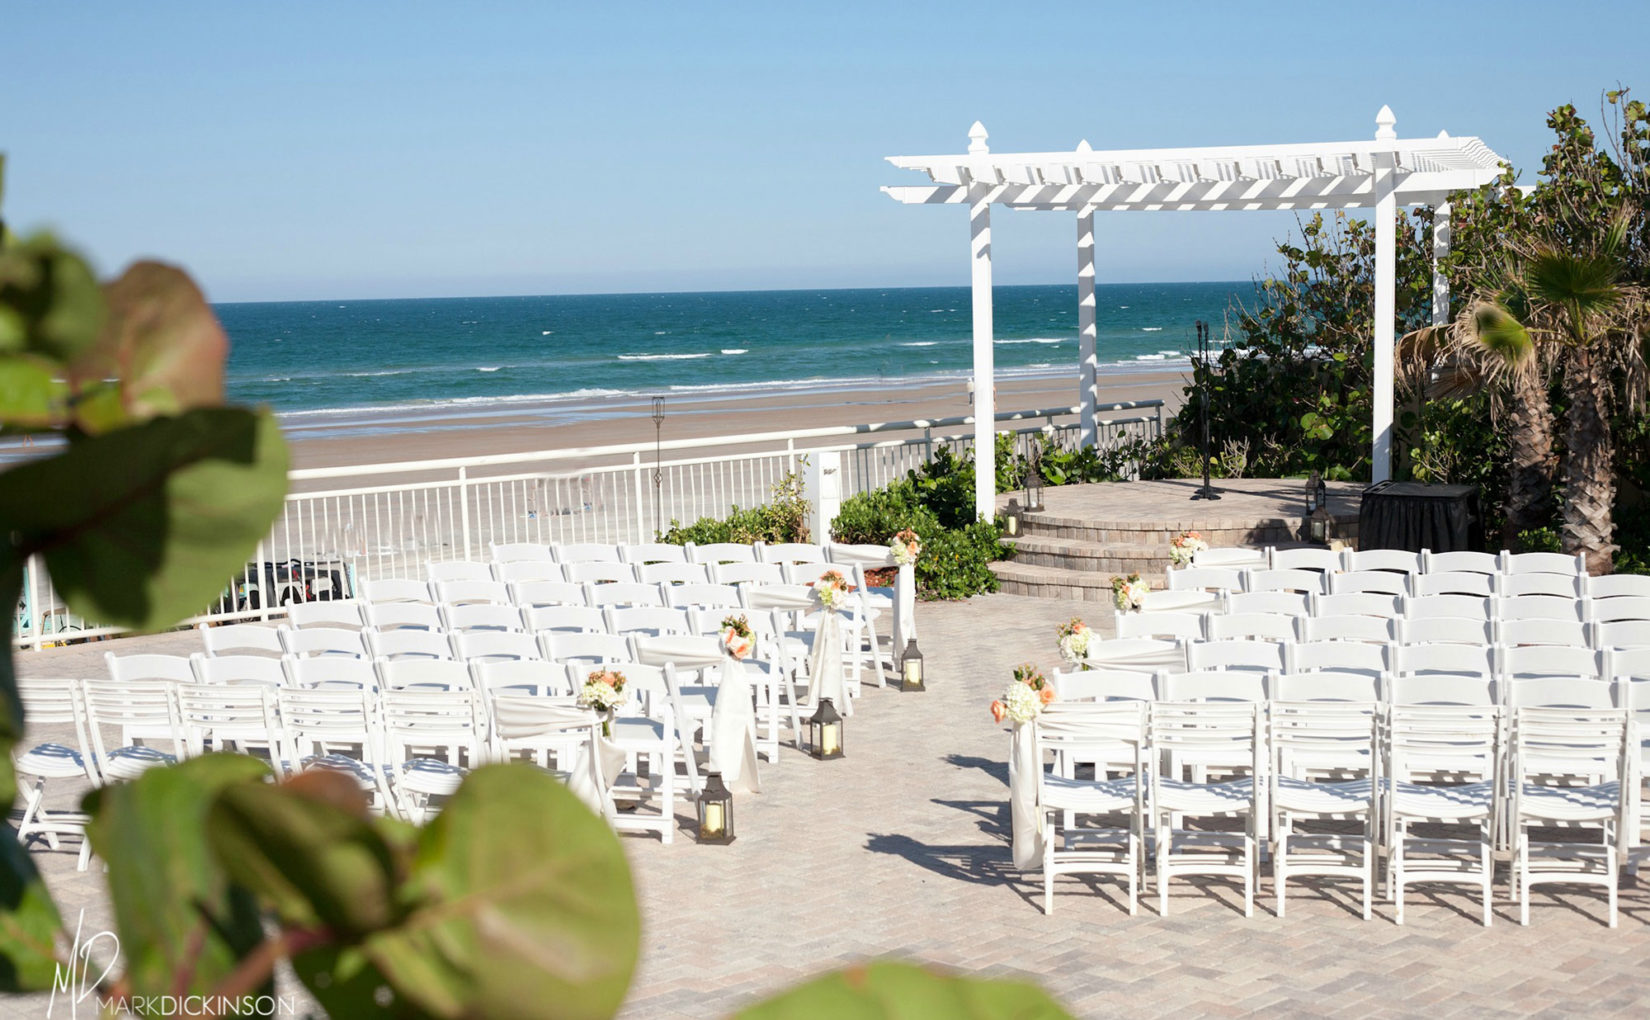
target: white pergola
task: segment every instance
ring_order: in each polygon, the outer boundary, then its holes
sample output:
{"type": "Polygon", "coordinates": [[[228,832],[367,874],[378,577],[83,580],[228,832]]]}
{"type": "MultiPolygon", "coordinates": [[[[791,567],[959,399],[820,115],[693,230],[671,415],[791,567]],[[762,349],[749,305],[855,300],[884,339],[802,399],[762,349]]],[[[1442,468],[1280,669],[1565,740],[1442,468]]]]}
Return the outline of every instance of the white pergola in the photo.
{"type": "Polygon", "coordinates": [[[994,351],[990,222],[991,208],[1076,212],[1080,395],[1083,443],[1094,443],[1096,394],[1095,213],[1099,211],[1290,210],[1373,208],[1376,244],[1372,481],[1389,479],[1392,436],[1395,321],[1395,232],[1398,207],[1430,205],[1434,208],[1433,323],[1449,320],[1448,281],[1436,268],[1449,246],[1449,195],[1489,184],[1500,174],[1503,159],[1476,137],[1397,138],[1392,110],[1381,107],[1373,140],[1326,143],[1138,150],[1093,151],[1084,140],[1072,152],[990,153],[983,124],[973,124],[966,154],[887,157],[897,168],[925,172],[931,184],[881,188],[895,200],[910,205],[968,205],[970,214],[975,412],[976,508],[981,517],[994,513],[994,351]]]}

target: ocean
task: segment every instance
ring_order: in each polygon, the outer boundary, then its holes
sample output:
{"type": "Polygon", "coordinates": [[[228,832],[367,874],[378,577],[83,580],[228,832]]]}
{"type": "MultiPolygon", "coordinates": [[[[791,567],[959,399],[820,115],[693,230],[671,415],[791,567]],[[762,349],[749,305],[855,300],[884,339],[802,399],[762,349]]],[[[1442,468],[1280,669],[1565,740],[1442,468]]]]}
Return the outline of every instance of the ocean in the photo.
{"type": "MultiPolygon", "coordinates": [[[[270,406],[292,425],[399,412],[479,411],[526,402],[562,405],[568,418],[578,418],[582,400],[614,394],[759,391],[884,384],[898,380],[967,376],[971,369],[970,293],[967,287],[241,303],[215,306],[232,342],[226,386],[231,400],[270,406]]],[[[1107,284],[1097,287],[1098,349],[1107,372],[1184,367],[1198,318],[1218,325],[1232,300],[1253,294],[1251,283],[1107,284]]],[[[994,296],[998,376],[1065,375],[1076,372],[1076,286],[998,286],[994,296]]]]}

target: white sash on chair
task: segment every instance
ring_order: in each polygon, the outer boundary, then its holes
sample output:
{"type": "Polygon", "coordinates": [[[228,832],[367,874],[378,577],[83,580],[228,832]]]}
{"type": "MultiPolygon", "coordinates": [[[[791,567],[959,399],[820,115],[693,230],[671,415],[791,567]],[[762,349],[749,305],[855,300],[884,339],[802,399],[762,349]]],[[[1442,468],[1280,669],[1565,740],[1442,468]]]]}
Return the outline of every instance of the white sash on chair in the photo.
{"type": "Polygon", "coordinates": [[[734,792],[760,792],[755,738],[756,720],[750,684],[742,662],[726,658],[721,665],[721,681],[712,712],[709,739],[709,770],[721,772],[725,784],[734,792]]]}
{"type": "Polygon", "coordinates": [[[1009,772],[1012,850],[1013,865],[1023,871],[1042,867],[1045,835],[1042,830],[1043,816],[1038,804],[1042,764],[1038,755],[1033,723],[1013,724],[1009,772]]]}
{"type": "Polygon", "coordinates": [[[821,698],[829,698],[845,717],[854,712],[851,702],[846,696],[843,662],[845,647],[840,617],[836,611],[822,608],[819,613],[819,620],[812,645],[809,674],[809,701],[817,706],[821,698]]]}

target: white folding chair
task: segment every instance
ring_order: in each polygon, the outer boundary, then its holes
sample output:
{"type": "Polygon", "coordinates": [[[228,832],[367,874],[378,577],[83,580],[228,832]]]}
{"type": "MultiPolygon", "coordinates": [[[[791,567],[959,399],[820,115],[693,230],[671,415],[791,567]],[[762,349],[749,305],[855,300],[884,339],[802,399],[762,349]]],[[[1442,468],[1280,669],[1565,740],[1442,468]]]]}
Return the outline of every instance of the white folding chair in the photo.
{"type": "Polygon", "coordinates": [[[1311,600],[1310,615],[1321,618],[1356,616],[1364,616],[1391,620],[1402,613],[1402,598],[1379,593],[1354,592],[1313,596],[1311,600]]]}
{"type": "Polygon", "coordinates": [[[592,710],[558,699],[498,693],[488,698],[490,732],[489,753],[495,760],[508,761],[523,755],[549,769],[552,756],[555,772],[594,810],[611,823],[616,816],[609,781],[597,750],[601,722],[592,710]]]}
{"type": "Polygon", "coordinates": [[[1529,925],[1531,886],[1538,884],[1601,884],[1608,892],[1608,926],[1617,927],[1618,871],[1623,845],[1621,826],[1628,813],[1628,784],[1624,779],[1633,773],[1627,750],[1628,717],[1626,711],[1608,708],[1592,710],[1519,708],[1514,711],[1511,757],[1511,834],[1513,838],[1512,882],[1520,903],[1520,924],[1529,925]],[[1547,831],[1566,828],[1598,830],[1602,837],[1595,843],[1531,839],[1531,827],[1547,831]]]}
{"type": "Polygon", "coordinates": [[[627,606],[636,607],[665,607],[665,598],[658,584],[621,581],[589,585],[587,596],[588,606],[599,608],[627,606]]]}
{"type": "Polygon", "coordinates": [[[178,682],[167,680],[129,680],[109,678],[81,680],[82,705],[86,727],[86,746],[90,751],[98,785],[136,778],[151,767],[175,764],[186,753],[177,718],[175,691],[178,682]],[[117,740],[111,744],[104,736],[104,726],[117,732],[117,740]]]}
{"type": "Polygon", "coordinates": [[[373,663],[369,658],[323,657],[302,658],[287,655],[281,663],[286,682],[283,687],[320,690],[373,690],[379,681],[373,663]]]}
{"type": "Polygon", "coordinates": [[[428,583],[422,580],[404,579],[379,579],[360,582],[361,600],[368,603],[399,602],[424,603],[434,604],[434,600],[428,583]]]}
{"type": "MultiPolygon", "coordinates": [[[[740,589],[732,585],[687,583],[672,586],[664,589],[668,606],[678,609],[703,608],[733,610],[743,605],[740,589]]],[[[746,589],[753,592],[760,589],[746,589]]]]}
{"type": "Polygon", "coordinates": [[[1205,614],[1190,612],[1168,612],[1146,613],[1117,612],[1115,616],[1116,637],[1120,639],[1139,638],[1193,642],[1203,640],[1205,636],[1205,614]]]}
{"type": "Polygon", "coordinates": [[[656,636],[668,634],[686,634],[690,632],[688,616],[685,610],[653,606],[633,606],[629,607],[611,607],[604,610],[606,630],[609,634],[622,635],[635,633],[656,636]]]}
{"type": "Polygon", "coordinates": [[[1595,709],[1610,709],[1615,707],[1611,683],[1600,679],[1574,676],[1512,676],[1507,680],[1508,706],[1512,708],[1539,708],[1584,710],[1595,709]]]}
{"type": "Polygon", "coordinates": [[[1213,594],[1244,591],[1243,577],[1247,570],[1235,567],[1210,567],[1194,566],[1182,568],[1169,568],[1166,572],[1167,589],[1171,591],[1184,591],[1199,590],[1213,594]]]}
{"type": "Polygon", "coordinates": [[[1396,640],[1397,621],[1373,616],[1351,615],[1298,618],[1296,638],[1302,642],[1335,641],[1385,644],[1396,640]]]}
{"type": "Polygon", "coordinates": [[[1179,641],[1150,639],[1115,639],[1091,640],[1083,663],[1096,668],[1117,668],[1143,670],[1152,670],[1164,668],[1180,668],[1184,661],[1188,646],[1179,641]]]}
{"type": "Polygon", "coordinates": [[[1217,875],[1242,879],[1245,917],[1252,916],[1257,862],[1257,844],[1262,813],[1263,741],[1260,705],[1248,702],[1193,702],[1163,701],[1154,705],[1150,714],[1150,748],[1162,761],[1150,771],[1151,791],[1148,806],[1155,834],[1159,916],[1167,916],[1169,882],[1183,875],[1217,875]],[[1244,820],[1242,833],[1177,829],[1175,823],[1184,818],[1234,818],[1244,820]],[[1184,780],[1179,764],[1167,769],[1161,762],[1178,760],[1193,764],[1193,772],[1204,779],[1212,772],[1234,776],[1223,781],[1184,780]]]}
{"type": "Polygon", "coordinates": [[[1298,702],[1378,702],[1384,699],[1383,678],[1365,671],[1345,671],[1328,669],[1302,673],[1285,673],[1272,676],[1268,683],[1268,695],[1275,701],[1298,702]]]}
{"type": "Polygon", "coordinates": [[[417,825],[427,821],[438,801],[455,793],[470,769],[483,762],[487,732],[486,715],[476,691],[467,687],[445,690],[383,690],[378,701],[383,723],[384,764],[394,778],[391,788],[401,816],[417,825]]]}
{"type": "Polygon", "coordinates": [[[1503,646],[1496,648],[1499,671],[1508,679],[1539,676],[1561,676],[1594,679],[1601,679],[1603,675],[1600,653],[1589,647],[1547,645],[1503,646]]]}
{"type": "Polygon", "coordinates": [[[492,567],[493,579],[508,584],[545,581],[550,582],[560,582],[566,580],[563,568],[552,560],[523,559],[506,562],[493,562],[492,567]]]}
{"type": "Polygon", "coordinates": [[[582,633],[555,631],[540,633],[539,638],[546,659],[558,662],[576,661],[594,663],[630,661],[633,657],[631,642],[627,637],[602,633],[582,633]]]}
{"type": "Polygon", "coordinates": [[[232,624],[217,626],[202,623],[197,626],[208,657],[229,654],[244,655],[249,654],[270,655],[278,658],[284,652],[277,629],[273,627],[259,624],[232,624]]]}
{"type": "Polygon", "coordinates": [[[550,548],[553,556],[557,562],[564,565],[588,563],[620,563],[620,552],[618,546],[601,543],[555,543],[550,548]]]}
{"type": "Polygon", "coordinates": [[[1267,674],[1259,671],[1215,670],[1180,671],[1162,671],[1155,676],[1155,685],[1160,700],[1178,702],[1233,701],[1257,703],[1267,700],[1267,674]]]}
{"type": "Polygon", "coordinates": [[[24,728],[12,761],[23,800],[23,813],[17,825],[16,837],[25,848],[38,836],[53,850],[58,849],[60,836],[78,836],[81,842],[77,864],[79,870],[85,870],[91,851],[84,832],[89,816],[78,810],[78,797],[72,809],[46,808],[47,785],[55,780],[77,786],[83,781],[98,786],[100,780],[94,769],[85,720],[81,684],[77,680],[17,678],[16,686],[24,711],[24,728]],[[72,733],[71,743],[42,738],[48,728],[55,737],[72,733]]]}
{"type": "Polygon", "coordinates": [[[1146,614],[1161,612],[1185,612],[1224,611],[1227,595],[1221,591],[1210,592],[1200,588],[1189,588],[1181,590],[1155,589],[1147,591],[1140,612],[1146,614]]]}
{"type": "Polygon", "coordinates": [[[367,625],[381,632],[406,628],[431,631],[442,630],[444,625],[438,606],[422,603],[400,602],[366,603],[364,610],[367,625]]]}
{"type": "Polygon", "coordinates": [[[1379,822],[1377,798],[1379,724],[1374,699],[1357,702],[1273,700],[1268,707],[1271,760],[1269,801],[1274,845],[1272,860],[1278,918],[1284,918],[1287,885],[1291,876],[1353,877],[1361,881],[1362,919],[1370,920],[1373,889],[1378,858],[1375,848],[1379,822]],[[1296,832],[1297,822],[1360,822],[1361,833],[1329,831],[1296,832]]]}
{"type": "Polygon", "coordinates": [[[1593,598],[1589,600],[1590,617],[1593,621],[1601,623],[1624,622],[1650,622],[1650,596],[1625,596],[1610,598],[1593,598]]]}
{"type": "Polygon", "coordinates": [[[1371,570],[1333,574],[1328,578],[1328,592],[1333,595],[1369,593],[1393,596],[1403,596],[1409,593],[1409,575],[1386,571],[1371,570]]]}
{"type": "Polygon", "coordinates": [[[746,584],[775,585],[787,583],[786,575],[783,566],[775,563],[760,563],[753,561],[738,561],[722,563],[711,563],[710,568],[711,582],[723,585],[742,585],[746,584]]]}
{"type": "Polygon", "coordinates": [[[1303,673],[1321,670],[1330,670],[1342,672],[1357,672],[1379,678],[1388,667],[1388,648],[1384,645],[1351,641],[1313,641],[1284,645],[1285,670],[1290,673],[1303,673]]]}
{"type": "Polygon", "coordinates": [[[773,543],[756,546],[758,558],[761,562],[776,563],[783,565],[812,564],[824,564],[828,562],[827,550],[822,546],[809,543],[773,543]]]}
{"type": "Polygon", "coordinates": [[[1531,598],[1540,597],[1579,603],[1583,597],[1585,576],[1565,575],[1546,573],[1526,573],[1497,576],[1495,583],[1495,592],[1498,598],[1531,598]]]}
{"type": "Polygon", "coordinates": [[[1487,621],[1493,617],[1493,601],[1487,596],[1451,594],[1439,594],[1407,597],[1402,602],[1402,617],[1414,619],[1448,618],[1487,621]]]}
{"type": "Polygon", "coordinates": [[[1561,620],[1579,623],[1586,619],[1585,608],[1579,599],[1542,596],[1524,596],[1520,597],[1497,598],[1492,601],[1492,618],[1503,621],[1548,620],[1561,620]]]}
{"type": "Polygon", "coordinates": [[[370,628],[361,630],[315,627],[297,630],[281,626],[279,633],[286,655],[304,658],[319,657],[365,658],[369,655],[364,635],[370,628]]]}
{"type": "Polygon", "coordinates": [[[438,608],[444,629],[452,633],[471,631],[518,632],[523,629],[522,613],[516,606],[482,603],[477,604],[443,605],[438,608]]]}
{"type": "Polygon", "coordinates": [[[577,583],[586,585],[585,599],[589,598],[588,589],[592,586],[603,586],[616,583],[634,583],[636,579],[635,566],[615,561],[589,561],[564,564],[564,574],[568,582],[577,583]]]}
{"type": "Polygon", "coordinates": [[[1064,703],[1077,702],[1137,701],[1150,703],[1156,699],[1154,673],[1115,669],[1053,671],[1048,680],[1056,692],[1057,700],[1064,703]]]}
{"type": "Polygon", "coordinates": [[[136,683],[143,682],[164,682],[185,683],[194,682],[195,676],[189,656],[147,653],[128,655],[117,655],[111,652],[104,652],[104,660],[111,680],[118,682],[136,683]]]}
{"type": "Polygon", "coordinates": [[[609,665],[625,676],[627,689],[633,693],[632,708],[617,715],[612,724],[612,742],[626,754],[628,768],[611,778],[611,793],[616,803],[628,806],[613,817],[614,827],[620,831],[657,831],[664,844],[672,843],[675,828],[676,760],[683,747],[663,668],[630,662],[609,665]],[[644,775],[638,766],[642,760],[649,763],[644,775]],[[651,802],[653,810],[642,810],[651,802]]]}
{"type": "Polygon", "coordinates": [[[1311,594],[1326,593],[1324,575],[1314,570],[1296,569],[1275,569],[1259,570],[1251,569],[1243,572],[1244,592],[1290,591],[1311,594]]]}
{"type": "Polygon", "coordinates": [[[529,608],[522,611],[527,631],[538,635],[548,631],[571,631],[601,633],[605,630],[605,617],[601,609],[583,606],[548,605],[540,607],[529,608]]]}
{"type": "Polygon", "coordinates": [[[446,605],[487,604],[506,606],[513,605],[509,586],[502,582],[488,579],[453,580],[436,582],[431,585],[438,603],[446,605]]]}
{"type": "Polygon", "coordinates": [[[485,696],[495,692],[518,695],[572,697],[577,693],[570,684],[566,668],[563,664],[551,662],[536,655],[532,658],[504,659],[484,659],[472,658],[467,660],[474,687],[485,696]]]}
{"type": "Polygon", "coordinates": [[[1191,566],[1196,567],[1265,568],[1268,564],[1269,549],[1264,548],[1232,547],[1212,547],[1193,553],[1191,566]]]}
{"type": "Polygon", "coordinates": [[[1344,558],[1346,572],[1383,571],[1410,574],[1421,572],[1421,557],[1419,553],[1397,550],[1373,549],[1375,550],[1346,550],[1344,558]]]}
{"type": "Polygon", "coordinates": [[[1410,596],[1417,598],[1442,595],[1460,595],[1478,597],[1488,597],[1494,594],[1496,575],[1467,571],[1446,571],[1442,572],[1409,575],[1410,596]]]}
{"type": "Polygon", "coordinates": [[[517,631],[486,631],[478,630],[458,632],[451,634],[451,641],[454,652],[459,661],[469,663],[499,660],[534,660],[542,658],[542,651],[534,635],[517,631]]]}
{"type": "Polygon", "coordinates": [[[1327,548],[1306,547],[1302,548],[1281,549],[1273,548],[1270,552],[1268,566],[1274,570],[1286,570],[1301,569],[1320,572],[1328,574],[1342,570],[1344,565],[1341,553],[1327,548]]]}
{"type": "Polygon", "coordinates": [[[277,778],[284,776],[280,752],[280,731],[275,704],[277,685],[178,684],[176,691],[180,731],[186,756],[193,757],[212,751],[234,750],[243,754],[267,756],[277,778]]]}
{"type": "Polygon", "coordinates": [[[1230,613],[1226,614],[1211,614],[1207,620],[1207,638],[1211,641],[1240,640],[1258,640],[1291,643],[1296,639],[1296,626],[1297,617],[1271,613],[1230,613]]]}
{"type": "Polygon", "coordinates": [[[1273,613],[1291,616],[1303,616],[1309,613],[1311,596],[1305,593],[1279,590],[1229,594],[1224,601],[1224,611],[1228,613],[1273,613]]]}
{"type": "Polygon", "coordinates": [[[517,562],[554,562],[554,557],[548,545],[539,543],[495,543],[490,543],[491,560],[494,566],[517,562]]]}
{"type": "Polygon", "coordinates": [[[491,565],[487,563],[459,560],[426,562],[426,576],[432,587],[448,582],[471,581],[485,581],[492,582],[494,578],[491,565]]]}
{"type": "Polygon", "coordinates": [[[1568,620],[1538,619],[1520,620],[1495,620],[1492,630],[1496,643],[1511,647],[1528,645],[1535,646],[1558,646],[1574,648],[1594,648],[1595,638],[1590,625],[1568,620]]]}
{"type": "Polygon", "coordinates": [[[1572,578],[1586,577],[1588,573],[1584,554],[1570,555],[1546,552],[1531,552],[1514,554],[1504,550],[1499,557],[1500,572],[1508,576],[1543,574],[1565,576],[1572,578]]]}
{"type": "Polygon", "coordinates": [[[1650,600],[1650,576],[1644,575],[1615,574],[1587,578],[1585,582],[1586,593],[1591,599],[1600,601],[1621,598],[1634,598],[1650,600]]]}
{"type": "Polygon", "coordinates": [[[685,546],[668,543],[640,543],[620,547],[621,559],[625,562],[637,565],[667,563],[687,563],[685,546]]]}
{"type": "Polygon", "coordinates": [[[678,562],[668,563],[638,564],[634,567],[638,581],[645,584],[674,586],[692,584],[704,584],[709,582],[709,568],[704,564],[678,562]]]}
{"type": "Polygon", "coordinates": [[[287,609],[288,624],[294,628],[327,627],[350,629],[360,629],[364,623],[360,604],[352,600],[335,600],[291,604],[287,609]]]}
{"type": "Polygon", "coordinates": [[[1406,617],[1395,620],[1395,631],[1397,643],[1405,645],[1444,644],[1475,645],[1493,644],[1495,640],[1495,629],[1492,622],[1445,617],[1433,617],[1413,618],[1406,617]]]}
{"type": "Polygon", "coordinates": [[[1501,749],[1501,723],[1498,707],[1393,704],[1389,710],[1384,747],[1385,766],[1381,780],[1389,857],[1388,880],[1398,925],[1404,922],[1405,893],[1410,884],[1439,882],[1475,886],[1481,890],[1483,926],[1491,925],[1495,829],[1500,803],[1496,788],[1501,749]],[[1411,838],[1410,825],[1422,823],[1478,827],[1477,841],[1446,837],[1411,838]],[[1445,784],[1417,782],[1416,778],[1441,773],[1474,780],[1445,784]]]}
{"type": "Polygon", "coordinates": [[[452,660],[453,652],[448,636],[443,632],[436,632],[405,629],[386,632],[379,632],[369,628],[366,632],[367,644],[372,658],[382,660],[452,660]]]}
{"type": "Polygon", "coordinates": [[[1188,669],[1193,671],[1214,670],[1218,669],[1279,672],[1284,668],[1283,647],[1281,643],[1239,640],[1211,641],[1190,645],[1186,647],[1188,669]]]}
{"type": "Polygon", "coordinates": [[[467,664],[453,659],[414,658],[392,659],[378,658],[374,663],[380,689],[385,691],[412,689],[435,690],[461,690],[470,688],[470,676],[467,664]]]}
{"type": "Polygon", "coordinates": [[[583,584],[569,581],[523,581],[510,584],[511,601],[522,609],[552,606],[587,607],[587,590],[583,584]]]}
{"type": "Polygon", "coordinates": [[[1650,648],[1650,620],[1625,620],[1614,622],[1592,624],[1594,647],[1601,649],[1637,649],[1650,648]]]}
{"type": "Polygon", "coordinates": [[[687,550],[688,559],[692,562],[706,564],[753,563],[758,561],[756,546],[736,543],[709,543],[702,545],[688,545],[687,550]]]}
{"type": "Polygon", "coordinates": [[[1501,558],[1496,554],[1471,551],[1454,551],[1437,553],[1424,549],[1421,553],[1422,573],[1429,574],[1453,572],[1462,572],[1495,575],[1501,573],[1501,558]]]}
{"type": "Polygon", "coordinates": [[[1129,914],[1136,915],[1143,862],[1146,763],[1144,753],[1146,702],[1115,702],[1106,704],[1055,703],[1047,707],[1034,724],[1035,757],[1039,767],[1038,808],[1045,833],[1043,864],[1045,914],[1052,912],[1055,876],[1061,874],[1111,874],[1126,878],[1129,914]],[[1101,770],[1090,780],[1041,769],[1044,751],[1060,757],[1090,760],[1098,748],[1121,748],[1128,758],[1119,763],[1116,749],[1103,754],[1106,764],[1122,765],[1126,776],[1112,780],[1101,770]],[[1094,821],[1106,815],[1123,815],[1122,824],[1080,827],[1075,824],[1079,817],[1094,821]]]}
{"type": "Polygon", "coordinates": [[[252,685],[268,688],[275,688],[284,685],[286,678],[281,659],[254,655],[233,655],[209,657],[197,653],[190,658],[198,683],[209,686],[252,685]]]}
{"type": "Polygon", "coordinates": [[[1388,678],[1388,698],[1395,705],[1433,705],[1478,706],[1497,704],[1500,700],[1492,648],[1486,645],[1453,644],[1399,645],[1391,647],[1391,671],[1388,678]]]}
{"type": "Polygon", "coordinates": [[[392,812],[395,806],[381,749],[382,728],[376,715],[374,693],[368,688],[308,689],[292,686],[278,689],[275,696],[283,739],[283,770],[288,774],[314,769],[335,772],[351,778],[370,799],[371,809],[380,814],[392,812]]]}

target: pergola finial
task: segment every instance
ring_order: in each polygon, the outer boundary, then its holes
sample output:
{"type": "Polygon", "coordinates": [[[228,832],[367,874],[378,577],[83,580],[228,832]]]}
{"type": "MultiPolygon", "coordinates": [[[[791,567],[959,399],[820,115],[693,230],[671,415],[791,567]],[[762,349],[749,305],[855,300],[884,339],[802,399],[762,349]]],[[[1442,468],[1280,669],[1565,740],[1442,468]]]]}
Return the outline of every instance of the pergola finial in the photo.
{"type": "Polygon", "coordinates": [[[1087,153],[1092,152],[1092,148],[1086,139],[1082,139],[1078,144],[1075,151],[1081,153],[1087,153]]]}
{"type": "Polygon", "coordinates": [[[1396,119],[1389,105],[1383,105],[1377,114],[1376,121],[1378,128],[1375,137],[1378,140],[1396,139],[1395,125],[1396,119]]]}
{"type": "Polygon", "coordinates": [[[970,144],[968,150],[969,154],[985,154],[989,152],[986,142],[988,134],[982,123],[976,119],[969,131],[970,144]]]}

